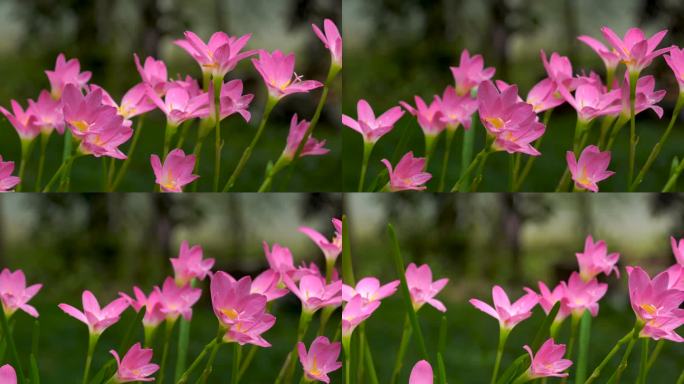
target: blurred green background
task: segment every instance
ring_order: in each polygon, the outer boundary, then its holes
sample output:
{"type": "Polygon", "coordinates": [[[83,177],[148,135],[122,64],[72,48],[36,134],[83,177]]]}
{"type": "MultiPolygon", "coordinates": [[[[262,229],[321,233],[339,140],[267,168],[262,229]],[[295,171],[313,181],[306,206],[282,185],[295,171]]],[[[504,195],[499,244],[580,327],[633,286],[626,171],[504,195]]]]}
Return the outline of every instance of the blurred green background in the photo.
{"type": "MultiPolygon", "coordinates": [[[[340,217],[342,200],[340,195],[308,194],[207,194],[183,196],[156,194],[8,194],[0,197],[0,265],[13,269],[24,269],[29,284],[44,283],[43,290],[30,302],[40,311],[40,338],[38,359],[43,383],[76,383],[82,376],[87,340],[86,326],[60,311],[56,304],[65,302],[80,308],[80,294],[85,289],[92,290],[101,303],[112,301],[120,291],[131,292],[133,284],[148,292],[173,272],[168,257],[176,257],[181,240],[202,245],[205,257],[216,258],[215,270],[223,270],[234,276],[255,275],[267,268],[261,242],[279,243],[292,249],[296,264],[314,262],[323,268],[323,257],[317,246],[296,229],[301,225],[312,226],[328,236],[332,234],[331,217],[340,217]]],[[[285,357],[295,341],[300,302],[291,294],[273,303],[272,313],[277,317],[276,325],[263,336],[274,346],[259,351],[241,383],[268,383],[274,380],[285,357]]],[[[209,300],[207,281],[201,285],[205,292],[194,309],[189,356],[192,360],[215,335],[217,323],[209,300]]],[[[135,313],[128,309],[119,323],[105,332],[97,350],[93,373],[111,358],[107,351],[118,346],[135,313]]],[[[27,358],[34,324],[32,318],[20,312],[15,315],[15,335],[20,353],[27,358]]],[[[222,347],[210,383],[224,383],[229,380],[232,348],[222,347]]],[[[306,344],[313,340],[318,324],[314,318],[306,344]]],[[[327,336],[332,338],[339,321],[330,321],[327,336]]],[[[340,372],[331,375],[334,383],[342,379],[340,372]]],[[[176,350],[172,343],[170,358],[174,363],[176,350]]],[[[157,346],[155,355],[158,362],[161,346],[157,346]]],[[[143,340],[141,326],[136,339],[143,340]]]]}
{"type": "MultiPolygon", "coordinates": [[[[601,301],[599,315],[592,323],[589,369],[593,370],[617,341],[632,328],[634,315],[629,304],[625,265],[641,265],[652,275],[675,263],[668,236],[684,237],[684,196],[664,194],[600,194],[596,195],[548,194],[350,194],[345,196],[345,213],[349,219],[354,271],[357,280],[365,276],[376,276],[384,283],[398,278],[391,260],[391,246],[386,231],[388,222],[395,226],[405,263],[430,264],[434,279],[449,277],[449,284],[437,297],[447,305],[448,333],[445,362],[449,383],[489,383],[494,362],[498,331],[498,322],[468,304],[468,299],[475,297],[491,303],[491,285],[502,285],[513,301],[521,296],[525,286],[538,290],[537,281],[554,286],[577,269],[575,253],[583,250],[585,237],[589,234],[606,241],[610,252],[620,252],[621,277],[599,277],[610,286],[608,292],[601,301]]],[[[400,340],[405,313],[402,299],[398,294],[385,300],[365,325],[380,382],[388,382],[400,340]]],[[[648,383],[673,383],[683,369],[684,350],[680,344],[668,343],[649,375],[648,383]]],[[[524,352],[522,346],[531,342],[543,318],[543,311],[537,306],[534,316],[516,327],[508,341],[502,367],[524,352]]],[[[435,356],[441,313],[426,305],[419,313],[429,352],[435,356]]],[[[408,348],[401,383],[406,383],[413,364],[420,359],[417,345],[408,348]]],[[[636,347],[624,381],[634,380],[638,365],[638,350],[636,347]]],[[[560,340],[567,343],[569,320],[560,332],[560,340]]],[[[609,373],[617,364],[617,357],[604,371],[609,373]]],[[[598,380],[604,383],[608,376],[598,380]]]]}
{"type": "MultiPolygon", "coordinates": [[[[379,0],[373,1],[345,0],[343,9],[346,71],[351,74],[344,79],[343,113],[356,117],[356,101],[366,98],[378,114],[404,100],[413,105],[414,94],[428,101],[454,81],[448,66],[458,66],[461,51],[466,48],[473,54],[483,54],[486,66],[496,67],[495,78],[518,84],[523,98],[535,83],[546,76],[539,54],[542,48],[549,54],[554,51],[571,58],[575,74],[592,70],[604,75],[603,63],[593,51],[575,39],[583,33],[602,40],[600,26],[607,25],[621,34],[632,26],[642,27],[649,35],[666,27],[670,31],[662,45],[682,44],[684,36],[684,3],[676,0],[569,0],[547,1],[523,0],[379,0]]],[[[565,152],[571,145],[575,122],[575,111],[565,104],[553,112],[541,150],[543,158],[536,161],[522,191],[553,191],[566,167],[565,152]]],[[[665,117],[660,121],[653,112],[644,112],[637,117],[637,130],[640,137],[637,155],[637,166],[641,166],[667,125],[678,93],[676,82],[665,62],[660,57],[643,73],[656,75],[656,89],[665,89],[668,94],[660,104],[665,108],[665,117]]],[[[388,135],[379,141],[371,158],[366,186],[384,167],[379,160],[385,157],[395,164],[403,154],[412,149],[416,155],[424,155],[423,135],[414,118],[407,114],[388,135]],[[399,143],[404,135],[405,144],[399,143]]],[[[682,156],[681,145],[684,140],[683,124],[679,122],[650,172],[639,189],[643,191],[661,191],[666,182],[673,156],[682,156]]],[[[343,131],[344,153],[344,191],[356,191],[362,156],[362,141],[359,134],[345,127],[343,131]]],[[[619,173],[600,184],[601,191],[625,191],[627,186],[628,129],[623,129],[615,144],[610,169],[619,173]]],[[[508,191],[509,163],[507,154],[497,153],[489,158],[479,191],[508,191]]],[[[460,173],[462,129],[458,130],[452,149],[447,185],[452,187],[460,173]]],[[[443,154],[444,137],[439,142],[429,171],[435,176],[428,186],[435,188],[443,154]]],[[[474,154],[481,150],[485,137],[484,128],[478,125],[474,154]]]]}
{"type": "MultiPolygon", "coordinates": [[[[186,52],[171,43],[187,30],[195,31],[204,39],[219,30],[235,35],[254,33],[247,49],[281,50],[297,54],[296,72],[308,79],[325,80],[330,61],[328,52],[312,31],[311,23],[321,25],[324,18],[332,18],[340,26],[341,0],[179,0],[169,1],[147,0],[7,0],[0,3],[0,69],[3,79],[0,89],[0,105],[8,107],[11,99],[17,99],[25,106],[27,98],[37,98],[41,89],[50,89],[44,70],[53,69],[56,56],[63,51],[68,58],[79,58],[82,69],[94,72],[91,82],[103,86],[117,101],[131,87],[140,81],[133,60],[133,52],[142,58],[151,55],[166,62],[170,77],[190,75],[201,80],[200,68],[186,52]]],[[[317,138],[326,139],[331,152],[327,156],[306,158],[299,162],[289,181],[286,171],[274,178],[273,190],[312,191],[340,191],[342,182],[335,175],[341,172],[341,140],[339,136],[341,81],[336,80],[315,133],[317,138]]],[[[291,117],[296,112],[300,118],[311,119],[319,99],[321,90],[290,96],[276,107],[261,141],[236,186],[235,191],[256,190],[262,182],[266,164],[277,159],[284,147],[291,117]]],[[[250,125],[234,115],[222,122],[225,144],[222,162],[223,184],[255,132],[266,97],[265,85],[249,60],[244,60],[225,79],[239,78],[245,82],[245,92],[256,94],[250,110],[253,116],[250,125]]],[[[158,110],[148,114],[136,153],[120,191],[152,191],[154,179],[149,160],[150,153],[161,153],[163,145],[164,115],[158,110]]],[[[100,159],[78,159],[72,173],[72,191],[102,191],[102,175],[100,159]]],[[[3,116],[0,120],[0,152],[5,160],[20,161],[19,139],[9,123],[3,116]]],[[[203,147],[200,175],[200,190],[211,190],[214,146],[212,133],[203,147]]],[[[62,138],[54,135],[49,146],[44,184],[61,163],[62,138]]],[[[35,150],[27,170],[28,191],[33,189],[39,152],[35,150]]],[[[196,128],[194,124],[185,147],[186,152],[193,151],[196,128]]],[[[121,147],[127,153],[127,144],[121,147]]]]}

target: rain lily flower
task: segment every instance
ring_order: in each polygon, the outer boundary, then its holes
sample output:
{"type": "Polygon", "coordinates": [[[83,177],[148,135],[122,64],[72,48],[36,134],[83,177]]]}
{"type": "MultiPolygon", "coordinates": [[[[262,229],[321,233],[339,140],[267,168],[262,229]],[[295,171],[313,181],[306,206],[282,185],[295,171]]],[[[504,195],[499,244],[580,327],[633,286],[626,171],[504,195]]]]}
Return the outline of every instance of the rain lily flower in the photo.
{"type": "Polygon", "coordinates": [[[259,50],[259,59],[252,59],[253,65],[262,77],[268,89],[271,98],[278,100],[288,95],[298,93],[307,93],[312,90],[324,86],[320,82],[313,80],[302,81],[300,76],[294,73],[295,61],[295,57],[293,53],[286,55],[277,49],[271,53],[264,50],[259,50]]]}
{"type": "Polygon", "coordinates": [[[161,290],[158,286],[153,289],[157,294],[159,298],[160,311],[166,315],[166,320],[175,321],[179,316],[183,316],[184,319],[190,321],[192,317],[192,307],[199,299],[202,293],[201,289],[188,285],[181,287],[177,285],[172,277],[167,277],[163,284],[161,290]]]}
{"type": "Polygon", "coordinates": [[[259,294],[265,296],[268,302],[272,301],[284,296],[290,292],[288,290],[279,286],[280,278],[279,273],[271,269],[267,269],[254,278],[250,288],[250,293],[255,294],[259,294]]]}
{"type": "Polygon", "coordinates": [[[262,315],[265,309],[267,297],[261,294],[251,293],[252,277],[246,276],[237,281],[231,276],[225,272],[219,271],[212,276],[210,288],[212,304],[215,315],[223,328],[228,329],[240,321],[251,320],[262,315]]]}
{"type": "Polygon", "coordinates": [[[0,111],[9,121],[15,129],[21,140],[24,141],[29,142],[36,138],[41,131],[41,127],[38,123],[36,116],[31,111],[30,107],[25,111],[17,101],[11,99],[12,113],[3,107],[0,107],[0,111]]]}
{"type": "Polygon", "coordinates": [[[188,120],[196,118],[204,118],[210,115],[210,102],[208,93],[203,93],[196,96],[191,96],[187,89],[176,84],[170,84],[163,101],[151,87],[147,86],[147,95],[166,116],[168,123],[175,127],[188,120]]]}
{"type": "Polygon", "coordinates": [[[144,381],[154,381],[154,377],[149,377],[159,370],[160,367],[156,364],[151,363],[153,353],[153,349],[145,349],[141,347],[140,343],[135,343],[128,351],[121,360],[116,350],[110,350],[116,361],[118,366],[117,371],[114,377],[117,383],[122,383],[144,381]]]}
{"type": "MultiPolygon", "coordinates": [[[[241,80],[235,79],[223,84],[220,93],[220,107],[221,111],[220,118],[222,120],[231,115],[237,113],[247,122],[249,122],[251,118],[251,114],[248,109],[254,97],[252,94],[243,94],[243,84],[241,80]]],[[[210,107],[212,110],[211,116],[214,116],[214,112],[215,107],[214,103],[210,103],[210,107]]],[[[210,96],[209,98],[213,100],[213,88],[210,87],[210,96]]]]}
{"type": "Polygon", "coordinates": [[[358,121],[346,115],[342,114],[342,123],[346,126],[356,131],[361,134],[365,143],[374,143],[393,129],[396,122],[404,115],[404,111],[398,106],[392,107],[381,115],[376,119],[373,110],[366,100],[360,99],[357,104],[357,115],[358,121]]]}
{"type": "Polygon", "coordinates": [[[139,115],[149,112],[157,108],[156,104],[149,99],[147,95],[147,86],[143,83],[139,83],[134,86],[125,93],[121,101],[121,104],[117,104],[115,100],[102,88],[96,85],[90,85],[91,92],[99,88],[102,92],[102,104],[116,108],[119,115],[120,116],[127,120],[139,115]]]}
{"type": "Polygon", "coordinates": [[[393,192],[408,190],[416,190],[418,191],[428,189],[425,185],[433,176],[429,173],[424,171],[426,158],[414,157],[412,150],[403,156],[394,169],[388,159],[382,159],[381,162],[387,167],[390,180],[386,188],[393,192]]]}
{"type": "Polygon", "coordinates": [[[472,115],[477,109],[477,101],[466,94],[461,96],[458,95],[454,87],[448,85],[438,103],[441,109],[441,117],[442,121],[446,126],[446,130],[454,130],[461,124],[465,130],[469,130],[472,122],[472,115]]]}
{"type": "MultiPolygon", "coordinates": [[[[303,119],[299,122],[297,114],[294,114],[291,120],[289,132],[287,138],[286,146],[283,152],[283,156],[290,161],[294,158],[298,147],[305,135],[309,127],[310,123],[303,119]]],[[[330,150],[324,147],[327,141],[323,140],[318,140],[310,136],[309,136],[300,154],[300,157],[307,156],[318,156],[327,154],[330,150]]]]}
{"type": "Polygon", "coordinates": [[[684,323],[684,310],[679,308],[684,301],[684,291],[669,288],[670,275],[666,272],[661,273],[651,280],[647,273],[639,267],[627,267],[630,300],[632,308],[639,321],[643,326],[640,333],[640,337],[649,337],[657,340],[665,339],[677,342],[683,342],[684,338],[675,333],[675,329],[684,323]]]}
{"type": "Polygon", "coordinates": [[[168,80],[167,68],[165,63],[161,60],[157,60],[152,57],[146,57],[143,67],[137,54],[134,54],[134,59],[137,70],[141,78],[143,83],[149,85],[154,90],[157,95],[162,96],[165,94],[168,80]]]}
{"type": "Polygon", "coordinates": [[[432,277],[432,271],[426,263],[418,267],[415,263],[410,263],[406,269],[405,276],[412,303],[415,311],[417,311],[426,303],[438,310],[442,312],[446,312],[446,308],[442,302],[434,298],[446,285],[450,279],[444,278],[440,279],[433,282],[432,277]]]}
{"type": "Polygon", "coordinates": [[[158,156],[154,154],[150,156],[151,165],[155,175],[155,183],[158,184],[163,192],[182,192],[182,188],[186,185],[191,183],[196,180],[200,176],[192,174],[195,164],[196,159],[194,154],[186,156],[182,149],[173,149],[167,156],[162,164],[158,156]]]}
{"type": "Polygon", "coordinates": [[[323,32],[319,27],[312,23],[313,30],[316,35],[324,44],[326,48],[330,50],[333,63],[339,67],[342,67],[342,55],[343,51],[342,46],[342,39],[339,30],[333,21],[329,19],[325,19],[323,25],[323,32]]]}
{"type": "Polygon", "coordinates": [[[342,338],[350,338],[354,330],[357,326],[370,317],[375,310],[381,305],[380,301],[366,302],[360,295],[356,295],[352,299],[348,301],[343,310],[341,323],[342,329],[342,338]]]}
{"type": "Polygon", "coordinates": [[[568,306],[566,298],[566,284],[562,283],[557,285],[552,291],[547,287],[545,283],[540,281],[538,284],[540,292],[539,297],[539,304],[547,315],[551,312],[552,308],[559,302],[561,303],[559,310],[554,320],[556,324],[562,323],[565,318],[571,314],[571,310],[568,306]]]}
{"type": "Polygon", "coordinates": [[[622,107],[620,102],[621,92],[616,90],[606,92],[602,84],[597,84],[582,82],[577,87],[573,95],[566,89],[561,86],[558,90],[565,99],[577,112],[578,118],[585,124],[597,117],[602,116],[615,114],[621,111],[622,107]]]}
{"type": "Polygon", "coordinates": [[[335,231],[333,238],[329,240],[319,232],[310,227],[302,226],[298,228],[299,232],[303,233],[309,237],[321,250],[325,257],[326,261],[334,263],[342,250],[342,221],[333,217],[332,221],[335,231]]]}
{"type": "MultiPolygon", "coordinates": [[[[200,86],[197,80],[189,75],[184,78],[180,78],[180,74],[177,79],[171,81],[167,84],[167,88],[174,87],[179,87],[184,89],[187,91],[191,98],[201,95],[204,91],[200,86]]],[[[210,93],[213,87],[209,87],[210,93]]],[[[213,97],[209,99],[213,101],[213,97]]]]}
{"type": "Polygon", "coordinates": [[[82,295],[83,312],[70,305],[62,303],[58,305],[60,309],[69,315],[86,324],[91,335],[100,335],[109,327],[113,325],[119,321],[121,313],[129,306],[129,302],[125,299],[120,297],[110,303],[103,308],[101,308],[96,298],[91,291],[85,290],[82,295]]]}
{"type": "Polygon", "coordinates": [[[672,47],[668,54],[663,56],[665,60],[672,71],[679,86],[680,94],[684,92],[684,49],[672,47]]]}
{"type": "Polygon", "coordinates": [[[511,330],[519,323],[529,318],[532,314],[532,309],[539,303],[539,298],[537,294],[529,288],[525,288],[527,293],[515,302],[511,304],[510,300],[504,290],[500,286],[496,285],[492,288],[493,307],[477,299],[468,300],[474,307],[498,320],[501,328],[505,330],[511,330]]]}
{"type": "Polygon", "coordinates": [[[262,347],[271,347],[270,343],[264,339],[261,335],[273,327],[277,318],[262,311],[260,314],[250,318],[237,320],[234,324],[232,324],[223,337],[223,341],[228,343],[235,342],[241,345],[250,344],[262,347]]]}
{"type": "Polygon", "coordinates": [[[153,329],[159,326],[166,318],[166,314],[162,310],[162,306],[160,302],[160,295],[158,291],[154,289],[147,297],[140,288],[135,287],[133,288],[135,299],[124,293],[120,293],[120,296],[126,300],[133,309],[137,312],[145,308],[145,313],[142,322],[145,328],[149,328],[153,329]]]}
{"type": "Polygon", "coordinates": [[[616,265],[619,259],[620,255],[616,252],[608,254],[606,242],[602,240],[594,242],[592,236],[588,235],[585,241],[585,245],[584,252],[580,253],[576,253],[580,271],[580,277],[585,281],[589,281],[601,273],[609,276],[613,270],[619,279],[619,270],[616,265]]]}
{"type": "Polygon", "coordinates": [[[586,35],[578,36],[578,40],[579,40],[588,46],[597,53],[603,62],[608,72],[614,72],[616,68],[620,62],[620,55],[613,50],[609,49],[602,43],[596,39],[586,35]]]}
{"type": "Polygon", "coordinates": [[[470,94],[473,88],[477,87],[481,83],[490,79],[494,76],[495,68],[492,67],[484,68],[484,61],[481,55],[475,55],[471,57],[467,49],[461,52],[459,66],[450,68],[456,84],[456,93],[461,96],[470,94]]]}
{"type": "MultiPolygon", "coordinates": [[[[557,90],[558,87],[555,82],[548,78],[545,78],[533,86],[529,92],[525,101],[532,106],[535,113],[540,113],[554,108],[562,104],[566,101],[557,90]]],[[[500,80],[496,80],[496,87],[503,92],[503,91],[512,86],[512,85],[500,80]]],[[[519,96],[518,101],[523,101],[519,96]]]]}
{"type": "Polygon", "coordinates": [[[20,309],[34,318],[38,318],[39,315],[36,309],[27,303],[42,289],[42,284],[37,284],[27,287],[25,276],[22,270],[17,270],[13,272],[6,268],[0,272],[0,299],[4,313],[7,318],[11,317],[18,309],[20,309]]]}
{"type": "Polygon", "coordinates": [[[284,281],[290,291],[296,295],[301,300],[303,312],[313,313],[322,308],[329,306],[337,306],[341,304],[342,298],[340,293],[342,286],[342,281],[334,281],[326,285],[324,278],[312,275],[306,275],[301,278],[298,287],[290,277],[286,275],[284,281]]]}
{"type": "Polygon", "coordinates": [[[573,77],[572,65],[569,58],[565,56],[562,56],[555,52],[552,53],[549,60],[543,50],[541,50],[541,58],[549,79],[555,83],[560,88],[574,89],[575,85],[575,80],[573,77]]]}
{"type": "Polygon", "coordinates": [[[664,273],[667,273],[669,277],[668,282],[668,289],[676,289],[684,292],[684,265],[674,264],[664,271],[664,273]]]}
{"type": "Polygon", "coordinates": [[[14,369],[11,365],[7,364],[6,364],[1,367],[0,368],[0,382],[7,384],[16,384],[17,382],[17,378],[16,373],[14,369]]]}
{"type": "Polygon", "coordinates": [[[683,265],[684,267],[684,238],[679,240],[679,241],[673,237],[672,236],[670,237],[671,243],[671,247],[676,260],[679,265],[683,265]]]}
{"type": "Polygon", "coordinates": [[[203,259],[203,250],[201,246],[197,245],[190,247],[188,241],[183,241],[181,244],[178,258],[171,258],[170,261],[173,267],[175,276],[176,283],[180,286],[184,286],[194,279],[204,280],[206,276],[210,273],[212,267],[214,266],[215,260],[212,258],[203,259]]]}
{"type": "Polygon", "coordinates": [[[78,59],[71,59],[67,61],[63,53],[60,53],[56,60],[55,69],[52,71],[46,70],[45,72],[49,80],[51,87],[51,91],[52,97],[58,100],[61,98],[63,91],[67,85],[71,84],[77,87],[77,89],[83,89],[92,76],[90,71],[80,72],[80,63],[78,59]]]}
{"type": "Polygon", "coordinates": [[[53,99],[48,91],[42,90],[37,100],[38,101],[28,100],[29,106],[27,113],[35,117],[34,123],[40,127],[42,133],[48,134],[55,130],[60,134],[64,134],[64,118],[60,101],[53,99]]]}
{"type": "Polygon", "coordinates": [[[608,178],[615,173],[607,170],[611,157],[610,151],[600,152],[599,148],[594,145],[590,145],[583,150],[578,161],[572,151],[567,151],[566,158],[570,172],[577,188],[590,190],[597,193],[599,189],[597,183],[608,178]]]}
{"type": "Polygon", "coordinates": [[[430,364],[426,360],[422,360],[417,362],[412,369],[409,379],[409,384],[433,384],[434,376],[433,370],[430,364]]]}
{"type": "Polygon", "coordinates": [[[131,137],[133,133],[129,123],[124,122],[120,115],[113,118],[102,122],[102,125],[97,124],[91,127],[91,129],[82,139],[79,149],[80,153],[97,157],[107,156],[117,159],[126,159],[127,157],[118,147],[128,141],[131,137]]]}
{"type": "Polygon", "coordinates": [[[441,100],[437,97],[431,102],[429,106],[418,96],[414,97],[416,108],[414,108],[406,102],[401,101],[400,105],[412,115],[417,117],[417,121],[425,136],[434,137],[438,136],[445,128],[446,124],[442,113],[441,100]]]}
{"type": "Polygon", "coordinates": [[[578,272],[573,272],[567,282],[561,282],[564,288],[565,296],[565,305],[571,310],[573,314],[579,317],[584,313],[584,310],[588,310],[595,318],[598,314],[599,306],[598,301],[604,296],[607,291],[608,285],[603,283],[599,283],[595,277],[589,280],[583,280],[578,272]]]}
{"type": "Polygon", "coordinates": [[[246,58],[255,54],[255,51],[249,51],[241,52],[250,39],[252,34],[243,35],[239,37],[235,36],[230,36],[223,32],[214,32],[206,44],[194,33],[190,31],[184,32],[185,38],[177,40],[173,43],[182,48],[195,59],[200,66],[203,73],[211,73],[214,78],[223,78],[225,74],[235,68],[238,62],[246,58]]]}
{"type": "Polygon", "coordinates": [[[269,246],[264,240],[263,245],[264,253],[270,268],[279,274],[281,282],[284,275],[292,275],[296,272],[291,251],[286,247],[284,247],[277,243],[273,244],[272,249],[269,246]]]}
{"type": "MultiPolygon", "coordinates": [[[[655,80],[652,75],[642,77],[637,80],[637,85],[635,97],[635,115],[648,109],[652,109],[656,114],[661,119],[663,115],[663,109],[659,106],[655,104],[659,102],[666,96],[666,90],[661,90],[655,91],[655,80]]],[[[621,95],[622,107],[621,114],[627,120],[630,116],[630,81],[629,76],[626,76],[621,89],[621,95]]]]}
{"type": "Polygon", "coordinates": [[[312,343],[307,352],[306,347],[302,342],[297,342],[297,349],[300,362],[302,365],[306,379],[318,381],[326,383],[330,383],[330,379],[327,374],[334,371],[342,367],[342,363],[337,360],[341,351],[341,344],[338,342],[331,343],[327,337],[323,336],[318,336],[312,343]]]}
{"type": "Polygon", "coordinates": [[[536,354],[532,350],[527,344],[523,347],[529,354],[531,361],[531,365],[524,375],[528,378],[528,381],[545,377],[566,377],[570,374],[564,372],[573,364],[571,360],[563,359],[566,351],[566,345],[562,344],[555,344],[551,337],[540,347],[536,354]]]}
{"type": "Polygon", "coordinates": [[[13,190],[14,187],[21,182],[20,178],[16,176],[11,176],[12,172],[14,171],[15,165],[13,161],[3,161],[2,156],[0,156],[0,192],[7,192],[13,190]]]}
{"type": "Polygon", "coordinates": [[[343,301],[350,301],[354,296],[359,296],[367,303],[371,303],[376,301],[380,301],[394,294],[399,286],[400,282],[398,279],[381,286],[379,280],[374,277],[365,277],[357,282],[356,287],[352,287],[345,284],[342,288],[342,297],[343,301]]]}
{"type": "Polygon", "coordinates": [[[116,125],[123,125],[123,118],[118,116],[116,108],[103,104],[103,90],[98,88],[88,93],[84,96],[80,89],[77,88],[73,85],[69,84],[64,89],[62,100],[64,121],[69,127],[74,138],[80,140],[90,133],[94,133],[109,129],[116,125]]]}
{"type": "Polygon", "coordinates": [[[653,61],[657,57],[668,52],[671,48],[656,49],[667,33],[667,30],[660,31],[651,37],[647,39],[641,29],[637,28],[630,28],[622,39],[611,29],[604,26],[601,30],[605,38],[619,56],[621,60],[626,66],[629,73],[639,73],[653,61]]]}

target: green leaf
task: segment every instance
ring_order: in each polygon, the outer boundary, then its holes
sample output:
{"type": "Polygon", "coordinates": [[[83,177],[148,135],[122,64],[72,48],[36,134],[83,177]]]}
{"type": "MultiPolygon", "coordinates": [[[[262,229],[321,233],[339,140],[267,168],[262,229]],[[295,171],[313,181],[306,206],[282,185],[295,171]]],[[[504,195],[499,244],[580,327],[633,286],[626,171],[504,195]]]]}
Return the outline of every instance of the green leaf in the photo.
{"type": "Polygon", "coordinates": [[[36,358],[34,354],[31,354],[30,357],[29,378],[31,384],[40,384],[40,377],[39,370],[36,358]]]}
{"type": "Polygon", "coordinates": [[[530,363],[530,359],[529,354],[525,353],[514,360],[499,378],[497,381],[497,384],[509,384],[523,372],[527,369],[530,363]]]}
{"type": "Polygon", "coordinates": [[[443,356],[441,352],[437,352],[438,369],[438,373],[439,383],[442,384],[447,384],[445,365],[443,360],[443,356]]]}
{"type": "Polygon", "coordinates": [[[550,332],[550,327],[554,320],[560,308],[561,303],[557,302],[552,308],[548,315],[546,316],[541,325],[538,329],[532,344],[532,350],[535,351],[548,339],[550,332]]]}
{"type": "Polygon", "coordinates": [[[579,348],[576,368],[575,379],[575,383],[584,383],[586,376],[587,364],[591,332],[591,325],[592,319],[589,311],[585,310],[581,319],[580,325],[579,342],[579,348]]]}

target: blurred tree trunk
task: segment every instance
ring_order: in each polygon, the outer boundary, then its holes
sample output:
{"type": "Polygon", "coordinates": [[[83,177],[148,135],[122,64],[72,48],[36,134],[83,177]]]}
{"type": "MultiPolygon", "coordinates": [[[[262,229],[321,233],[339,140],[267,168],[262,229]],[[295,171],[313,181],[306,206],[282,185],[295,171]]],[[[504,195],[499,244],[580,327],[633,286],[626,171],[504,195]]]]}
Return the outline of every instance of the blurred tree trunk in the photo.
{"type": "Polygon", "coordinates": [[[140,7],[141,21],[141,32],[139,36],[140,40],[138,46],[142,48],[142,55],[158,57],[159,40],[161,39],[162,33],[159,26],[158,21],[161,16],[161,11],[157,4],[157,0],[139,0],[138,3],[140,7]]]}

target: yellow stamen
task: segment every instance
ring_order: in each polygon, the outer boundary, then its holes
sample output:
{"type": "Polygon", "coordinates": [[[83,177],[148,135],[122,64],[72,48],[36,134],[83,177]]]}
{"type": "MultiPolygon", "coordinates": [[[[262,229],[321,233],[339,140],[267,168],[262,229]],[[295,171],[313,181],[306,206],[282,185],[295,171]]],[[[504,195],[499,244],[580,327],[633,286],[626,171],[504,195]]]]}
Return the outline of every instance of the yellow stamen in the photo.
{"type": "Polygon", "coordinates": [[[505,123],[501,118],[497,117],[488,117],[484,119],[486,121],[493,125],[495,128],[500,129],[504,127],[505,123]]]}
{"type": "Polygon", "coordinates": [[[642,304],[641,307],[643,309],[648,313],[651,315],[654,315],[657,311],[657,309],[654,305],[650,304],[642,304]]]}

